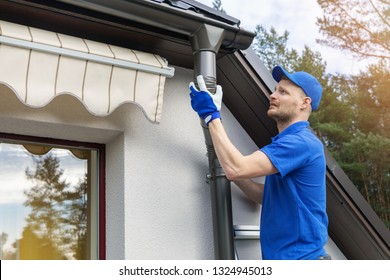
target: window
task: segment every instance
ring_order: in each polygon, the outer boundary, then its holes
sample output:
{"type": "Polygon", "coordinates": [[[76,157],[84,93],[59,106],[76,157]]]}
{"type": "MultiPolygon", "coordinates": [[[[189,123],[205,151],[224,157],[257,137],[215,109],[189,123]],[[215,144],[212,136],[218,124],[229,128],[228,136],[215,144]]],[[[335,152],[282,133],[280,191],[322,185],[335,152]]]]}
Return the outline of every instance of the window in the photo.
{"type": "Polygon", "coordinates": [[[0,134],[0,259],[105,259],[104,176],[104,145],[87,143],[73,142],[41,138],[24,137],[18,135],[0,134]]]}

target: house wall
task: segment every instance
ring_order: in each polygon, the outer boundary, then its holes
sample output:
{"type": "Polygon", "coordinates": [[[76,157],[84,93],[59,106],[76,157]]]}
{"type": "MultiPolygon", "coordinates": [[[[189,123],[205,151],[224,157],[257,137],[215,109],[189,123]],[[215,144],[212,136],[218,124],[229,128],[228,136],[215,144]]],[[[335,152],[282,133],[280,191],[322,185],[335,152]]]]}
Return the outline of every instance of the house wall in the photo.
{"type": "MultiPolygon", "coordinates": [[[[193,78],[193,71],[176,67],[175,77],[167,80],[165,89],[162,119],[159,125],[150,123],[136,105],[123,105],[107,117],[98,117],[91,115],[77,99],[66,95],[57,97],[44,108],[30,108],[22,104],[7,86],[0,85],[0,131],[3,132],[89,142],[106,143],[106,249],[107,259],[214,259],[211,207],[209,186],[206,182],[208,163],[202,130],[197,115],[191,110],[188,94],[188,84],[193,78]]],[[[248,201],[237,187],[233,185],[232,192],[234,225],[259,225],[260,206],[248,201]]],[[[250,153],[257,148],[227,109],[223,106],[222,115],[227,131],[233,141],[243,153],[250,153]]],[[[260,255],[259,240],[244,240],[236,243],[239,258],[244,259],[258,259],[260,255]]],[[[330,243],[330,253],[342,258],[337,248],[330,243]]]]}

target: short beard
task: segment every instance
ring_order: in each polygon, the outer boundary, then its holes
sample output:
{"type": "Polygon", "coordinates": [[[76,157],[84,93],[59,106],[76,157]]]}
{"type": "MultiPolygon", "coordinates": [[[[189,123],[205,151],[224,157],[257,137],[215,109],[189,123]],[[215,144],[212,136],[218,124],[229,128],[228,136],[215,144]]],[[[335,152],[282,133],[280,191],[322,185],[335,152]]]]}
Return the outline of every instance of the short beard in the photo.
{"type": "Polygon", "coordinates": [[[276,121],[277,123],[282,124],[286,124],[290,123],[292,119],[292,115],[287,113],[275,113],[277,114],[270,113],[268,110],[267,115],[276,121]]]}

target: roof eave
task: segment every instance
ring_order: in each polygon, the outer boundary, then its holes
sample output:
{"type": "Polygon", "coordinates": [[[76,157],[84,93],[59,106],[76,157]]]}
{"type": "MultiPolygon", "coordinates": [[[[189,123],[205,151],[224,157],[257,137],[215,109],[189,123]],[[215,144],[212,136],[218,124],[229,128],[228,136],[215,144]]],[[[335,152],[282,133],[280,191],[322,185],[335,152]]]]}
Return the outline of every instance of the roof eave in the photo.
{"type": "Polygon", "coordinates": [[[239,25],[215,19],[189,9],[181,9],[174,6],[163,3],[147,0],[134,0],[130,1],[116,0],[104,1],[106,0],[57,0],[61,2],[92,10],[98,12],[121,18],[157,28],[191,37],[201,28],[201,25],[206,24],[225,30],[224,37],[221,47],[227,49],[247,49],[251,44],[255,34],[240,27],[239,25]]]}

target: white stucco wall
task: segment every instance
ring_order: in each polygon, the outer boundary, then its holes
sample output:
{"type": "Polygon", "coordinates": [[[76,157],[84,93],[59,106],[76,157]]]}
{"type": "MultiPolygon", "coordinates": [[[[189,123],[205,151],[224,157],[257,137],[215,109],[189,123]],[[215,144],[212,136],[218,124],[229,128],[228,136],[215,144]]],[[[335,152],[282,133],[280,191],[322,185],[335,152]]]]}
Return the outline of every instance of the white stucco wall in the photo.
{"type": "MultiPolygon", "coordinates": [[[[202,130],[196,113],[191,109],[188,93],[188,84],[193,78],[193,71],[176,67],[175,77],[167,80],[164,96],[164,103],[161,123],[157,125],[149,122],[138,107],[133,105],[123,105],[107,117],[92,116],[77,99],[69,96],[59,96],[45,107],[40,109],[29,108],[22,104],[9,89],[0,84],[0,131],[3,132],[71,140],[102,143],[106,144],[106,250],[108,259],[214,259],[210,191],[206,179],[208,163],[202,130]]],[[[233,215],[235,225],[258,225],[260,207],[248,201],[236,187],[232,185],[233,215]]],[[[226,108],[223,108],[222,115],[227,131],[233,142],[244,153],[250,153],[257,148],[226,108]]],[[[256,259],[260,257],[259,240],[237,241],[237,249],[241,259],[256,259]]]]}

